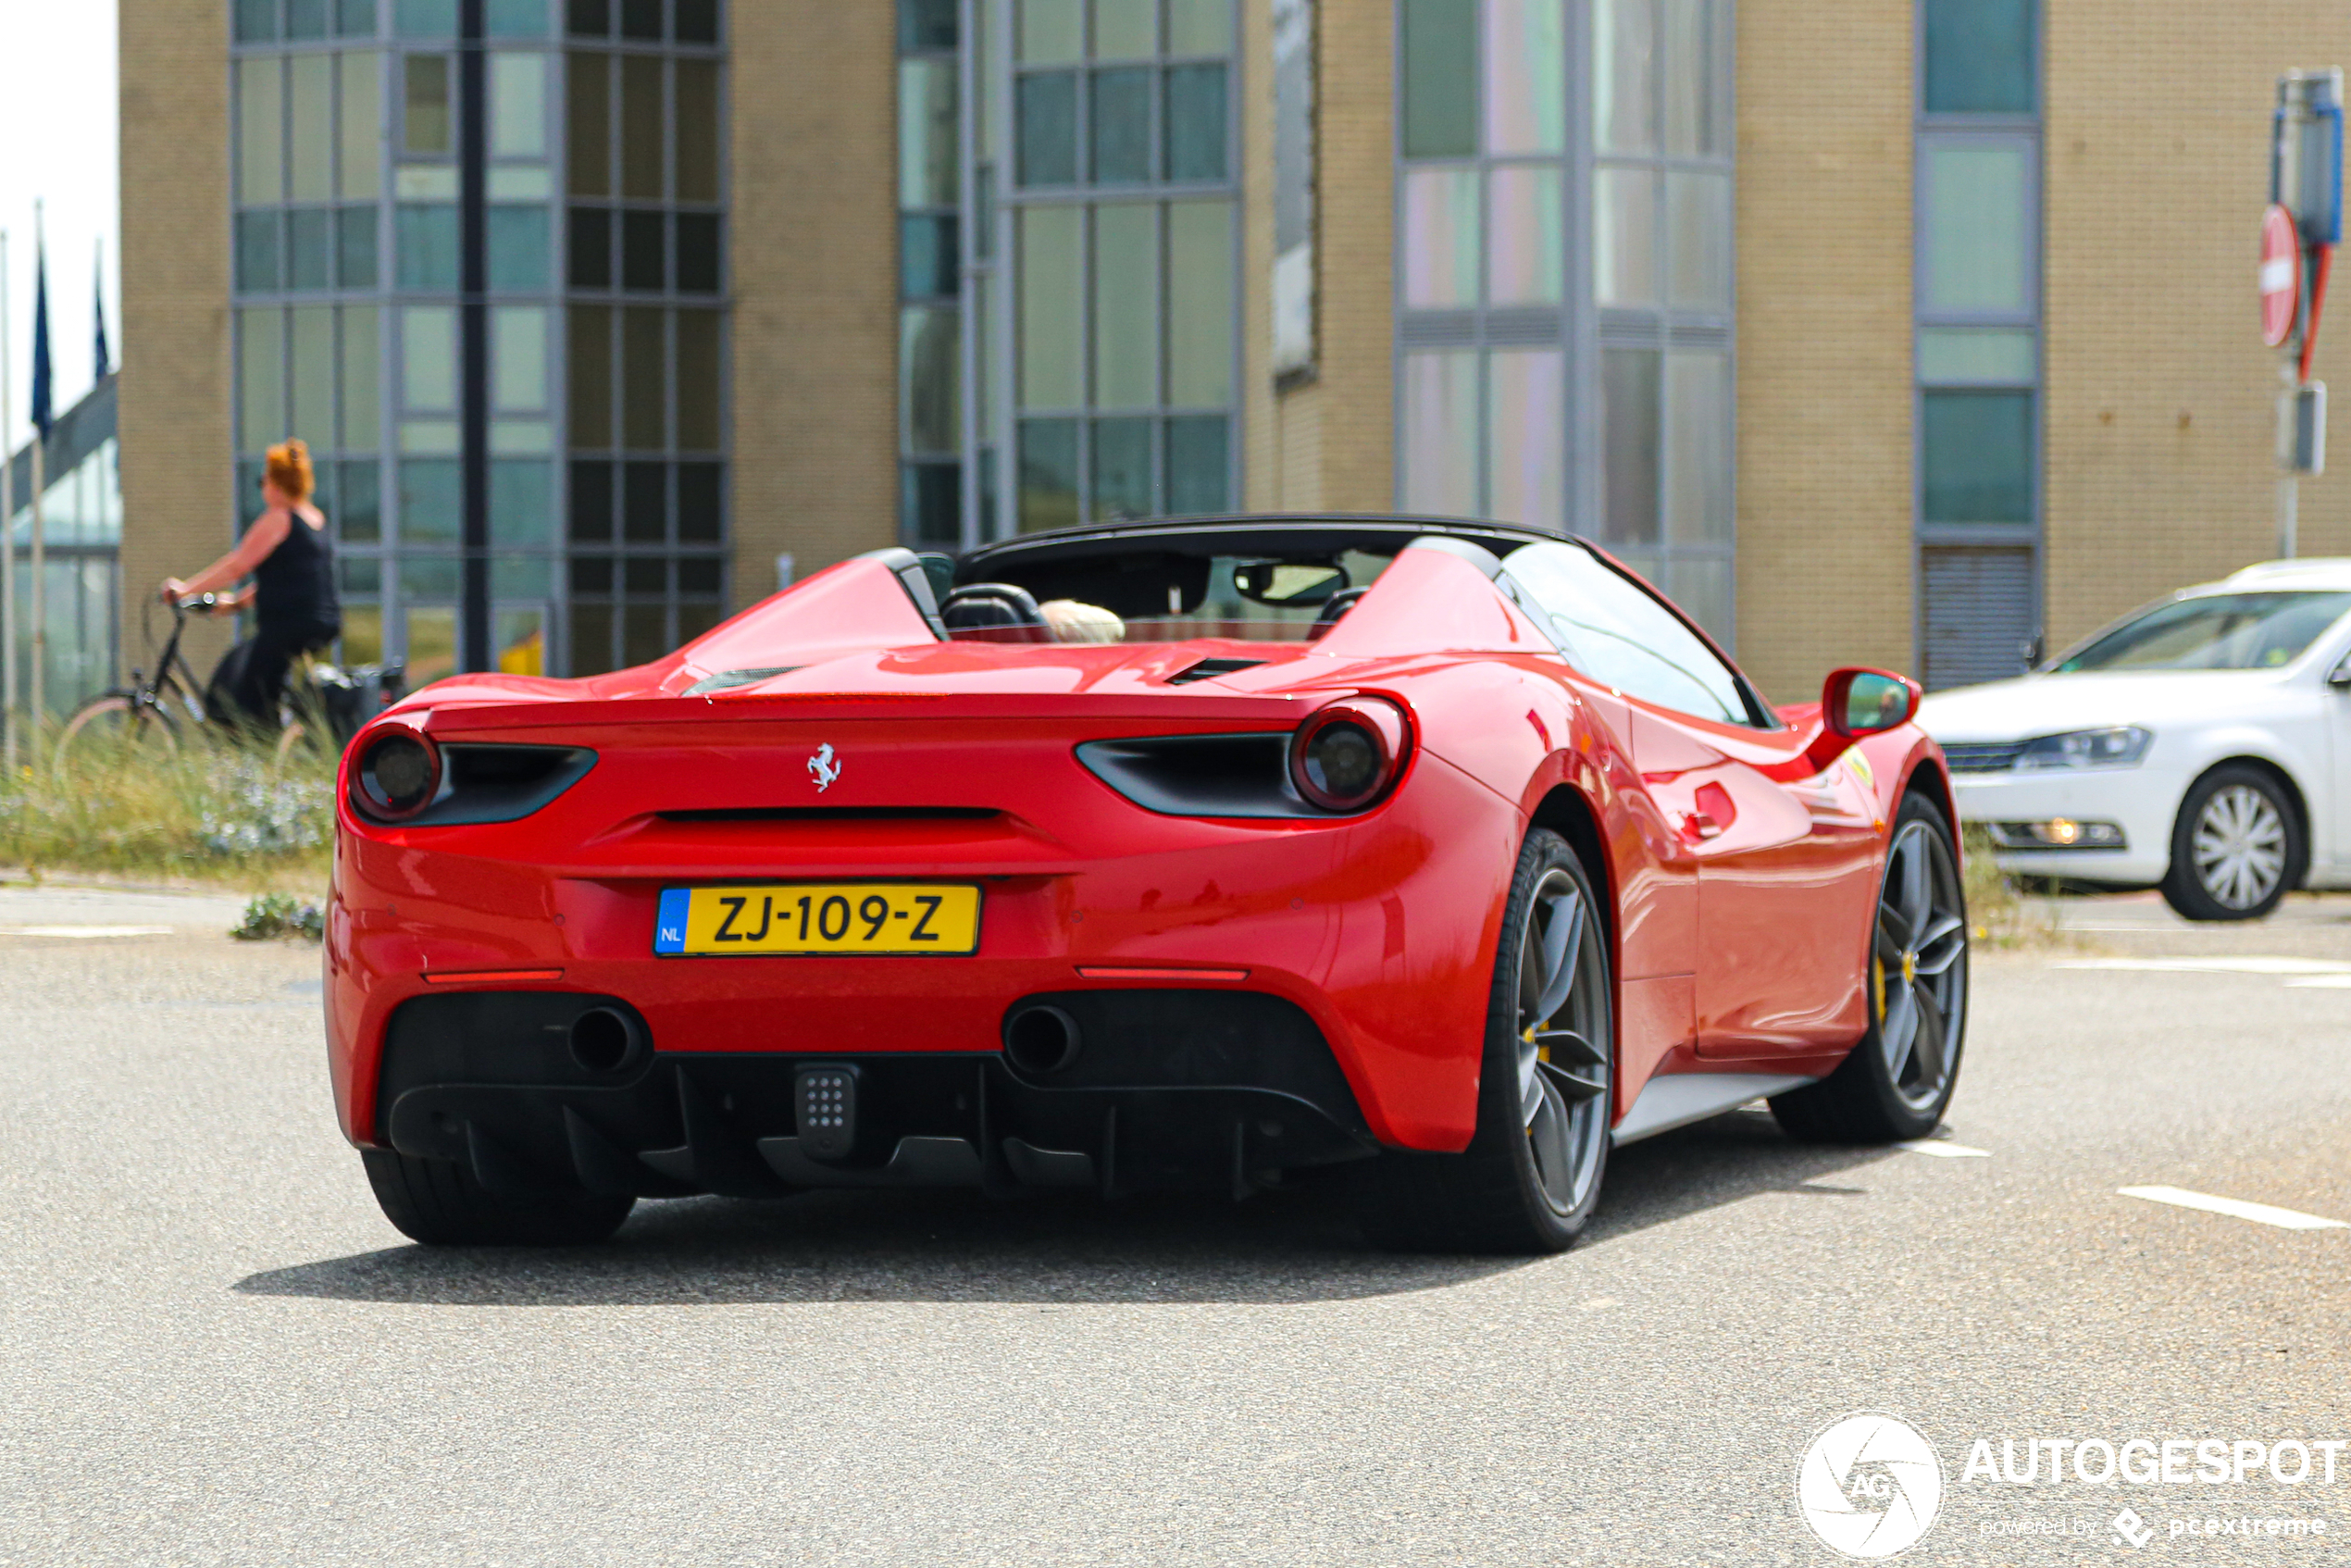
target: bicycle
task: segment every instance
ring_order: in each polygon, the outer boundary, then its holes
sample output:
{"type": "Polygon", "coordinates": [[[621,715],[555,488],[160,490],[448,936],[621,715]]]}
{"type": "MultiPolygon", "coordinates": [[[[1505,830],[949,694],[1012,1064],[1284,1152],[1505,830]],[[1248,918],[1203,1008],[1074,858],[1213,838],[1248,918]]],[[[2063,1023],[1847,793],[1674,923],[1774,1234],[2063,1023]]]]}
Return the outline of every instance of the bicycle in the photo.
{"type": "MultiPolygon", "coordinates": [[[[129,686],[111,690],[84,703],[65,724],[56,744],[54,767],[64,772],[77,748],[86,753],[101,745],[120,751],[150,745],[168,754],[180,749],[181,732],[234,731],[211,715],[205,701],[205,683],[199,679],[180,649],[192,610],[211,611],[223,597],[212,593],[168,601],[175,621],[151,679],[134,667],[129,686]]],[[[347,743],[364,723],[405,695],[404,665],[396,662],[345,670],[315,659],[305,659],[290,681],[289,698],[281,709],[275,757],[280,763],[314,733],[311,721],[320,721],[338,747],[347,743]]],[[[143,608],[142,634],[149,648],[155,646],[151,622],[143,608]]]]}

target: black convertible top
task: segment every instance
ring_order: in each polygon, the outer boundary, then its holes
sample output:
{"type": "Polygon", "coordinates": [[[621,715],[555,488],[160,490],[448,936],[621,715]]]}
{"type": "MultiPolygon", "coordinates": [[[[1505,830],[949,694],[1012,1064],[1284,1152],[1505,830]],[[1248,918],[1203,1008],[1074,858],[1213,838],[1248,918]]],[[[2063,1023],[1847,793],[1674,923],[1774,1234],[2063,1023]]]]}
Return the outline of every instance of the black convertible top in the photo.
{"type": "Polygon", "coordinates": [[[1220,556],[1273,556],[1309,559],[1331,558],[1349,551],[1392,555],[1418,538],[1454,537],[1502,556],[1528,543],[1562,541],[1563,536],[1511,525],[1445,517],[1419,517],[1388,514],[1240,514],[1076,527],[1019,536],[980,547],[956,559],[956,584],[991,581],[1010,568],[1046,567],[1125,554],[1203,560],[1220,556]]]}

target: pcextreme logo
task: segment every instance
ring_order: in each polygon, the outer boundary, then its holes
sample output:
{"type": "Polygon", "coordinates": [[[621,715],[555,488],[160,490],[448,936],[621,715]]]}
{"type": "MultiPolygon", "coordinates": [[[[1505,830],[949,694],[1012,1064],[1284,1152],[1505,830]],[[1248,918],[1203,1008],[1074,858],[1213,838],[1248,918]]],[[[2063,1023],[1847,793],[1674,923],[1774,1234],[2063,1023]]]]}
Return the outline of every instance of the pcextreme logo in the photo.
{"type": "Polygon", "coordinates": [[[1894,1557],[1919,1542],[1933,1525],[1942,1500],[1945,1475],[1936,1450],[1917,1429],[1897,1416],[1864,1412],[1846,1418],[1817,1435],[1800,1462],[1797,1489],[1798,1505],[1809,1527],[1825,1546],[1850,1559],[1875,1560],[1894,1557]]]}

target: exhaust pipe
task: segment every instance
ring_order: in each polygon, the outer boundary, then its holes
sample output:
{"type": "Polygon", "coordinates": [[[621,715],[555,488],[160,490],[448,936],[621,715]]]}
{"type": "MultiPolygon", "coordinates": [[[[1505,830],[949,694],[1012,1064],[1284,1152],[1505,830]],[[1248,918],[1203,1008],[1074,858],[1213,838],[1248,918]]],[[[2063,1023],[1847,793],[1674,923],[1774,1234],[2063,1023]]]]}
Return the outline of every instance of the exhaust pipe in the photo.
{"type": "Polygon", "coordinates": [[[1082,1049],[1082,1033],[1076,1020],[1064,1009],[1040,1003],[1019,1011],[1008,1020],[1005,1029],[1005,1054],[1012,1066],[1025,1074],[1042,1077],[1064,1070],[1076,1062],[1082,1049]]]}
{"type": "Polygon", "coordinates": [[[596,1007],[584,1012],[571,1024],[568,1039],[570,1052],[577,1065],[592,1074],[613,1074],[635,1064],[641,1053],[643,1041],[643,1029],[634,1017],[612,1007],[596,1007]]]}

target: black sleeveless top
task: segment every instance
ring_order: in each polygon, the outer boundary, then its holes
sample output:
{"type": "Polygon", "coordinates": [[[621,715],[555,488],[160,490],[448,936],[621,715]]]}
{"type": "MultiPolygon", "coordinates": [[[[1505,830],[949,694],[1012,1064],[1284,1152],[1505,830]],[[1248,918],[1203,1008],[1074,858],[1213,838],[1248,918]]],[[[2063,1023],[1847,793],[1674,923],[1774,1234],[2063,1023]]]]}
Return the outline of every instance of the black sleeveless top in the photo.
{"type": "Polygon", "coordinates": [[[330,638],[340,630],[341,617],[331,544],[326,526],[313,529],[298,511],[292,514],[287,537],[253,572],[256,591],[255,612],[259,629],[266,631],[311,632],[330,638]]]}

